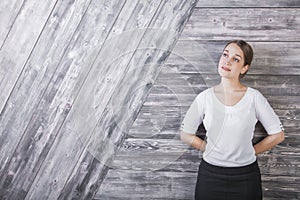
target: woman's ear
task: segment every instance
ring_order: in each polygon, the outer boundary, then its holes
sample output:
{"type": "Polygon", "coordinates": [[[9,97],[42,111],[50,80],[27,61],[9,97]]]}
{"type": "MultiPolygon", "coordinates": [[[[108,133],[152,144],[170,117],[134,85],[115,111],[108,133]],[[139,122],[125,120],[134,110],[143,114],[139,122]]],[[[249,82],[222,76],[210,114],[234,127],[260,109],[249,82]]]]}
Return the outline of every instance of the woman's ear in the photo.
{"type": "Polygon", "coordinates": [[[245,65],[242,69],[241,74],[245,74],[248,70],[249,69],[249,65],[245,65]]]}

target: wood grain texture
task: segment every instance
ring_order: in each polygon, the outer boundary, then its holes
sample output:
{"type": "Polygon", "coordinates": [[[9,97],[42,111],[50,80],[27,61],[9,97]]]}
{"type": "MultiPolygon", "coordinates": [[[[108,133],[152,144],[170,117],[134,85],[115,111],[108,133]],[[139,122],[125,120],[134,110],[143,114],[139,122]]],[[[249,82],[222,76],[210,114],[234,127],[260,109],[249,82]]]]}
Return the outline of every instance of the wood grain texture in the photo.
{"type": "MultiPolygon", "coordinates": [[[[38,181],[39,188],[32,191],[33,192],[32,196],[40,195],[44,193],[44,187],[47,188],[51,180],[56,181],[56,177],[62,176],[62,179],[57,180],[57,187],[60,188],[53,191],[49,191],[50,197],[57,198],[67,179],[72,170],[69,166],[75,165],[78,158],[85,145],[90,133],[94,128],[97,122],[97,115],[101,115],[103,113],[95,113],[93,109],[96,102],[93,98],[95,95],[95,86],[100,83],[98,77],[104,78],[106,75],[99,72],[109,73],[102,69],[110,67],[110,61],[108,57],[104,66],[102,66],[101,59],[97,63],[101,65],[93,64],[94,67],[89,74],[83,86],[79,86],[82,92],[78,94],[77,101],[75,101],[73,107],[75,111],[71,113],[63,126],[61,131],[62,133],[66,132],[69,134],[60,134],[53,146],[54,146],[50,152],[48,158],[53,163],[57,163],[54,171],[46,165],[45,168],[51,171],[46,171],[46,176],[43,175],[38,181]],[[78,113],[78,109],[81,108],[85,109],[84,106],[86,106],[89,112],[87,113],[84,112],[78,113]],[[86,114],[90,114],[89,122],[83,121],[86,114]],[[83,96],[88,93],[91,96],[83,96]],[[66,158],[62,162],[62,156],[66,158]],[[86,103],[91,101],[91,103],[86,103]]],[[[112,8],[119,4],[121,12],[117,20],[111,28],[111,30],[119,30],[119,32],[129,30],[134,27],[126,27],[128,21],[136,20],[136,16],[141,16],[151,14],[153,15],[157,7],[158,2],[148,3],[143,6],[140,3],[139,10],[136,6],[137,1],[132,1],[121,8],[125,1],[116,3],[112,8]],[[134,11],[133,15],[128,15],[132,8],[134,11]]],[[[111,46],[113,49],[107,49],[111,43],[109,42],[113,36],[108,36],[109,38],[104,38],[106,40],[102,51],[108,50],[112,51],[117,46],[111,46]]],[[[150,18],[146,17],[141,20],[140,27],[143,28],[148,25],[150,18]]],[[[88,193],[81,194],[86,191],[81,191],[79,187],[77,193],[71,193],[68,195],[91,195],[88,193]]],[[[116,50],[114,54],[109,58],[119,57],[119,53],[125,49],[120,49],[120,51],[116,50]]],[[[98,11],[93,13],[101,15],[98,11]]],[[[88,188],[92,191],[96,188],[88,188]]],[[[102,6],[100,4],[98,8],[99,10],[102,6]]],[[[93,178],[97,178],[97,176],[92,176],[93,178]]],[[[131,46],[132,49],[137,47],[131,46]]],[[[110,12],[114,12],[113,8],[110,12]]],[[[89,172],[85,170],[81,172],[89,172]]],[[[134,43],[137,45],[138,41],[134,43]]],[[[91,28],[91,34],[93,31],[91,28]]]]}
{"type": "Polygon", "coordinates": [[[213,1],[203,0],[199,0],[197,6],[198,7],[204,7],[221,8],[228,7],[232,8],[232,7],[236,8],[249,7],[264,7],[269,8],[288,7],[300,7],[300,2],[297,0],[262,0],[242,1],[230,0],[226,1],[218,0],[213,1]]]}
{"type": "Polygon", "coordinates": [[[196,182],[196,175],[193,173],[160,172],[142,171],[137,171],[116,170],[114,171],[109,171],[108,175],[109,179],[105,180],[100,190],[101,195],[97,195],[94,199],[184,199],[189,200],[193,199],[193,194],[194,192],[181,187],[183,185],[193,187],[196,182]],[[127,191],[132,191],[132,188],[134,188],[135,193],[130,193],[127,191]],[[111,190],[113,186],[115,190],[119,191],[118,193],[111,190]],[[126,184],[122,184],[124,180],[126,180],[126,184]]]}
{"type": "MultiPolygon", "coordinates": [[[[40,108],[47,108],[40,112],[38,118],[44,115],[46,120],[43,122],[47,132],[47,128],[50,133],[47,137],[40,137],[35,147],[46,151],[52,145],[51,149],[39,171],[26,197],[29,199],[37,197],[42,198],[65,198],[69,197],[80,198],[90,198],[96,190],[101,180],[101,176],[105,176],[106,170],[104,165],[102,167],[92,151],[88,148],[81,161],[79,170],[72,171],[76,164],[78,157],[84,148],[91,132],[96,124],[86,124],[86,128],[76,121],[76,108],[83,108],[87,105],[85,94],[95,95],[102,102],[96,103],[97,109],[96,116],[106,116],[107,109],[111,109],[111,106],[105,108],[106,101],[112,99],[115,103],[116,97],[107,98],[101,99],[105,95],[109,96],[114,92],[118,94],[114,89],[116,84],[125,86],[124,82],[129,82],[138,83],[139,80],[146,81],[146,85],[141,85],[140,94],[136,96],[138,103],[133,103],[139,106],[143,101],[145,91],[148,91],[151,86],[151,82],[154,80],[159,68],[153,66],[160,66],[160,62],[163,62],[168,54],[167,51],[171,48],[175,41],[189,15],[176,7],[182,6],[186,12],[193,7],[185,2],[181,4],[169,1],[162,2],[158,1],[152,2],[132,1],[126,3],[124,7],[119,2],[110,6],[114,8],[123,8],[119,16],[117,21],[111,20],[114,24],[111,33],[115,31],[128,31],[140,28],[143,32],[137,31],[137,34],[131,36],[136,45],[139,44],[139,49],[145,49],[149,48],[149,44],[156,48],[145,51],[136,51],[134,45],[127,49],[122,49],[123,45],[124,39],[114,43],[119,45],[122,41],[122,46],[111,46],[109,42],[101,48],[97,60],[93,63],[93,67],[90,72],[83,85],[79,82],[83,79],[82,75],[75,81],[73,76],[64,75],[54,83],[56,89],[59,85],[58,92],[51,88],[45,92],[45,97],[51,94],[51,98],[40,104],[40,108]],[[60,101],[70,94],[67,102],[74,108],[72,113],[70,113],[61,128],[59,129],[64,118],[59,112],[51,113],[57,105],[67,105],[60,101]],[[179,18],[173,21],[172,17],[168,16],[167,9],[179,10],[173,14],[179,18]],[[118,71],[114,71],[114,56],[121,59],[117,66],[118,71]],[[102,77],[106,77],[104,80],[110,82],[104,89],[98,85],[102,83],[102,77]],[[76,91],[68,92],[73,85],[75,89],[78,85],[81,92],[77,97],[76,91]],[[127,76],[124,78],[120,67],[126,67],[128,64],[127,76]],[[101,62],[106,54],[108,53],[115,53],[110,55],[111,60],[104,60],[104,66],[101,62]],[[162,29],[166,27],[166,30],[175,30],[166,35],[166,31],[154,31],[151,29],[162,29]],[[79,179],[75,179],[80,185],[69,184],[73,179],[74,174],[79,179]],[[137,66],[149,64],[149,68],[136,68],[137,66]],[[111,67],[111,71],[107,71],[102,67],[111,67]],[[60,192],[66,182],[68,183],[60,194],[60,192]],[[150,23],[150,30],[145,29],[150,23]],[[129,51],[128,55],[124,56],[124,52],[129,51]],[[138,40],[142,37],[145,39],[140,42],[138,40]],[[123,82],[119,82],[118,78],[122,78],[123,82]],[[157,11],[156,10],[159,3],[161,5],[157,11]],[[94,86],[96,86],[96,94],[94,93],[94,86]],[[58,134],[56,136],[56,130],[60,130],[58,134]],[[74,105],[71,99],[75,98],[74,105]],[[114,72],[120,73],[118,77],[114,72]],[[151,19],[151,14],[156,17],[151,19]],[[104,111],[99,105],[104,106],[104,111]],[[132,20],[139,20],[133,23],[132,20]],[[139,79],[140,76],[146,79],[139,79]],[[133,74],[136,78],[132,79],[133,74]],[[96,77],[101,74],[100,78],[96,77]],[[129,65],[127,61],[131,61],[129,65]],[[70,173],[71,177],[68,179],[70,173]]],[[[135,88],[133,84],[133,87],[121,87],[119,92],[126,94],[123,101],[119,102],[125,105],[129,97],[134,94],[135,88]]],[[[111,36],[107,37],[105,42],[114,41],[117,35],[111,34],[111,36]]],[[[101,7],[97,1],[93,1],[91,8],[94,9],[101,7]]],[[[133,111],[129,113],[134,118],[135,113],[139,107],[132,106],[133,111]]],[[[69,67],[68,71],[72,71],[78,67],[77,65],[69,67]]],[[[90,13],[93,18],[95,14],[101,14],[96,10],[90,13]]],[[[82,30],[90,30],[94,32],[91,28],[84,27],[82,30]]],[[[108,153],[107,157],[109,160],[112,155],[108,153]]],[[[106,146],[99,147],[106,151],[106,146]]],[[[126,118],[119,117],[123,122],[126,118]]],[[[92,21],[92,19],[87,17],[87,21],[92,21]]],[[[97,23],[101,24],[103,23],[100,19],[97,23]]],[[[116,116],[110,116],[113,121],[116,116]]],[[[94,131],[98,134],[103,134],[99,131],[94,131]]],[[[96,139],[101,143],[100,137],[96,139]]],[[[80,44],[80,39],[75,41],[80,44]]],[[[107,14],[101,13],[104,17],[107,14]]],[[[57,80],[54,75],[53,80],[57,80]]],[[[126,125],[130,127],[130,122],[126,125]]],[[[97,118],[93,120],[97,122],[97,118]]]]}
{"type": "MultiPolygon", "coordinates": [[[[160,68],[177,38],[189,16],[195,4],[195,1],[162,1],[152,20],[139,45],[138,49],[133,55],[127,67],[128,69],[126,74],[118,84],[99,121],[78,162],[69,179],[70,180],[65,187],[60,198],[64,199],[74,197],[78,190],[83,190],[81,198],[89,198],[92,194],[91,188],[98,188],[102,182],[116,153],[125,139],[125,136],[135,119],[139,110],[143,103],[159,72],[160,68]],[[98,174],[98,177],[92,177],[88,174],[84,174],[81,169],[88,164],[89,169],[89,173],[98,174]],[[171,10],[177,10],[170,15],[171,10]],[[96,165],[91,166],[92,163],[96,165]]],[[[106,92],[106,95],[110,93],[106,92]]]]}
{"type": "Polygon", "coordinates": [[[22,70],[44,27],[45,23],[49,16],[57,0],[36,1],[34,0],[28,0],[21,8],[20,12],[13,25],[4,43],[0,52],[0,66],[1,64],[0,73],[0,89],[1,93],[0,98],[0,113],[2,113],[5,106],[9,106],[6,102],[17,80],[19,75],[22,70]]]}
{"type": "MultiPolygon", "coordinates": [[[[2,190],[1,195],[9,194],[16,195],[9,198],[22,198],[21,194],[25,194],[29,187],[32,181],[32,177],[29,172],[37,173],[39,163],[42,161],[45,150],[41,149],[37,150],[35,146],[38,139],[36,133],[40,138],[43,133],[44,128],[47,128],[45,121],[47,117],[42,115],[44,111],[38,113],[40,110],[47,109],[47,107],[38,106],[43,95],[56,71],[58,65],[63,55],[69,44],[71,37],[75,31],[90,1],[75,1],[71,0],[58,3],[52,13],[40,38],[35,47],[16,84],[15,88],[8,99],[7,104],[12,105],[4,110],[1,116],[1,153],[1,186],[2,190]],[[35,138],[33,141],[29,138],[35,138]]],[[[60,110],[65,111],[69,108],[65,107],[60,110]]]]}
{"type": "Polygon", "coordinates": [[[183,34],[193,40],[231,40],[232,38],[243,39],[249,41],[289,41],[291,42],[300,41],[299,31],[300,19],[299,14],[300,16],[299,8],[275,8],[271,9],[265,8],[246,8],[242,9],[230,8],[219,9],[205,8],[196,8],[191,18],[185,28],[185,32],[183,34]]]}
{"type": "Polygon", "coordinates": [[[0,25],[0,51],[2,48],[2,46],[4,42],[6,39],[7,35],[11,29],[20,10],[24,2],[24,0],[14,0],[10,1],[2,1],[0,5],[0,20],[1,18],[0,25]]]}
{"type": "MultiPolygon", "coordinates": [[[[37,172],[46,155],[49,150],[57,132],[69,111],[74,97],[80,88],[76,87],[75,83],[80,84],[88,72],[89,68],[85,67],[81,68],[81,65],[88,66],[92,63],[93,57],[98,54],[99,49],[94,47],[97,46],[100,48],[110,29],[118,13],[117,8],[121,9],[123,5],[116,1],[114,5],[108,2],[98,3],[96,7],[91,7],[90,12],[84,20],[80,24],[78,29],[75,21],[81,19],[89,2],[76,1],[72,7],[72,1],[68,2],[66,1],[56,7],[58,12],[54,14],[52,23],[56,20],[67,20],[71,13],[75,13],[68,25],[72,27],[64,26],[60,29],[57,27],[58,23],[54,23],[54,27],[58,30],[54,34],[60,33],[58,40],[66,39],[66,44],[68,44],[69,37],[73,35],[71,42],[61,61],[57,70],[50,68],[54,74],[42,98],[39,103],[38,107],[33,115],[20,144],[9,166],[16,175],[11,173],[7,174],[10,170],[6,170],[4,185],[9,188],[12,180],[17,182],[15,186],[20,192],[10,193],[10,190],[3,194],[17,195],[19,199],[27,192],[33,180],[34,176],[37,172]],[[94,27],[93,21],[101,23],[102,27],[96,31],[88,26],[94,27]],[[97,10],[98,8],[108,11],[99,13],[100,16],[97,16],[97,10]],[[69,14],[66,13],[66,9],[69,9],[69,14]],[[77,77],[80,82],[75,82],[77,77]],[[61,88],[61,84],[67,86],[61,88]],[[66,32],[65,28],[71,32],[66,32]],[[86,32],[88,28],[91,32],[86,32]],[[76,27],[77,30],[73,36],[76,27]],[[89,41],[91,44],[87,45],[89,41]],[[64,80],[65,76],[68,77],[64,80]]],[[[29,104],[34,102],[35,98],[28,99],[29,104]]],[[[47,81],[47,77],[41,81],[44,85],[47,81]]],[[[54,50],[58,50],[59,45],[54,46],[54,50]]],[[[45,72],[39,71],[41,78],[45,72]]],[[[23,82],[28,83],[32,80],[28,79],[23,82]]],[[[20,88],[25,90],[29,86],[20,88]]],[[[21,120],[19,116],[16,121],[21,120]]],[[[59,54],[54,54],[57,55],[59,60],[59,54]]],[[[49,62],[44,60],[41,62],[49,62]]],[[[49,31],[44,34],[49,34],[49,31]]]]}
{"type": "MultiPolygon", "coordinates": [[[[37,140],[33,141],[28,141],[24,140],[21,147],[29,143],[32,149],[28,155],[35,161],[26,165],[26,169],[38,169],[33,173],[37,173],[54,141],[59,131],[68,114],[75,99],[95,59],[110,31],[123,6],[124,1],[92,1],[84,15],[79,25],[76,30],[59,66],[42,98],[38,107],[39,113],[32,119],[30,127],[42,127],[39,129],[34,129],[27,132],[25,138],[33,138],[29,136],[31,135],[37,140]],[[42,118],[42,121],[37,120],[42,118]],[[33,158],[38,157],[38,159],[33,158]]],[[[56,171],[55,166],[52,173],[59,173],[59,177],[54,177],[54,180],[47,177],[41,180],[51,185],[47,189],[40,191],[37,187],[33,185],[26,198],[33,199],[31,198],[52,199],[54,195],[60,192],[59,184],[62,187],[68,175],[63,171],[56,171]]],[[[80,152],[76,152],[58,153],[56,156],[57,160],[66,159],[73,159],[72,155],[80,152]]],[[[70,129],[76,127],[71,121],[66,128],[62,128],[64,132],[60,136],[66,132],[66,137],[70,136],[70,129]]],[[[46,160],[44,164],[55,163],[51,160],[46,160]]],[[[69,147],[66,142],[62,148],[69,147]]],[[[30,178],[30,173],[26,178],[33,182],[30,178]]],[[[72,170],[67,165],[63,167],[72,170]]],[[[81,142],[79,138],[77,140],[81,142]]]]}

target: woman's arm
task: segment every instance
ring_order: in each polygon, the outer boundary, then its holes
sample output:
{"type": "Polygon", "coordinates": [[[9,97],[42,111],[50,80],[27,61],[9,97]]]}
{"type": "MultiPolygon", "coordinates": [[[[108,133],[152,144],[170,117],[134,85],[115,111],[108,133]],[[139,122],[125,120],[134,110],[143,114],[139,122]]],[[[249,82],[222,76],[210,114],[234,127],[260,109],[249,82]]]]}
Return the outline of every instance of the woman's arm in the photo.
{"type": "Polygon", "coordinates": [[[258,143],[254,145],[255,153],[256,155],[264,152],[272,148],[278,144],[284,141],[284,132],[282,131],[276,134],[268,136],[258,143]]]}
{"type": "Polygon", "coordinates": [[[204,141],[200,138],[193,134],[183,133],[185,132],[180,132],[180,136],[182,141],[191,146],[203,152],[205,151],[206,142],[204,141]]]}

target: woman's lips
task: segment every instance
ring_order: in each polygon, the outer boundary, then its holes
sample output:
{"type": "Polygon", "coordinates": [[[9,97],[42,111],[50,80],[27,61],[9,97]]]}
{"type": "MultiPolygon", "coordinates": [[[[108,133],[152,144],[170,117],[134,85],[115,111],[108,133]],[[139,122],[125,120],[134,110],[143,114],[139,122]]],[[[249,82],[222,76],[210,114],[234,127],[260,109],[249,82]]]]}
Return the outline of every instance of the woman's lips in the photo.
{"type": "Polygon", "coordinates": [[[221,68],[226,71],[230,72],[231,70],[228,68],[224,66],[221,67],[221,68]]]}

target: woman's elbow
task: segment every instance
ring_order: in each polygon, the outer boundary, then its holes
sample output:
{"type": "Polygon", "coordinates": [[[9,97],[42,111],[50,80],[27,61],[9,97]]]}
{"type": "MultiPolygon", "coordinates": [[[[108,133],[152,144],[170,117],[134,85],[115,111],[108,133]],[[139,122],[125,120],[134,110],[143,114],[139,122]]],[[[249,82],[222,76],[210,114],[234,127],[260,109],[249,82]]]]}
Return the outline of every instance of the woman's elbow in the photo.
{"type": "Polygon", "coordinates": [[[181,141],[183,141],[184,142],[186,138],[186,134],[185,133],[181,131],[180,133],[180,137],[181,141]]]}
{"type": "Polygon", "coordinates": [[[282,132],[280,132],[279,139],[279,143],[283,142],[285,139],[285,134],[282,130],[282,132]]]}
{"type": "Polygon", "coordinates": [[[276,142],[277,144],[282,143],[285,139],[285,134],[282,130],[279,134],[278,132],[275,137],[276,137],[276,142]]]}
{"type": "Polygon", "coordinates": [[[184,141],[182,142],[186,143],[190,145],[192,143],[193,139],[193,135],[189,134],[186,133],[181,131],[180,133],[180,137],[181,141],[184,141]]]}

